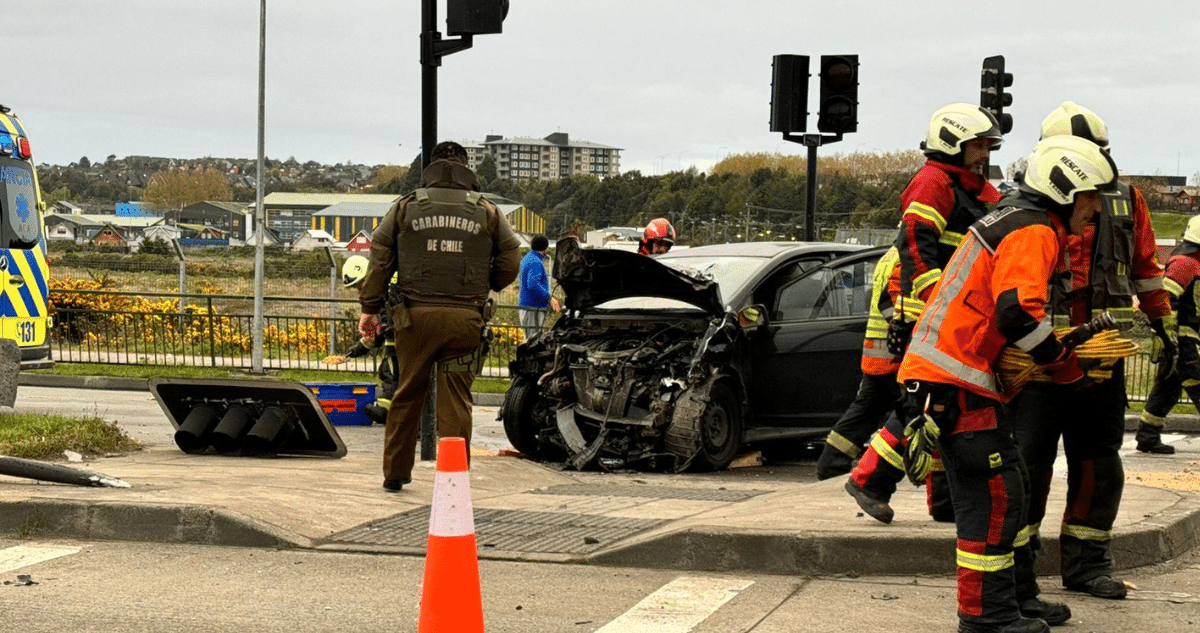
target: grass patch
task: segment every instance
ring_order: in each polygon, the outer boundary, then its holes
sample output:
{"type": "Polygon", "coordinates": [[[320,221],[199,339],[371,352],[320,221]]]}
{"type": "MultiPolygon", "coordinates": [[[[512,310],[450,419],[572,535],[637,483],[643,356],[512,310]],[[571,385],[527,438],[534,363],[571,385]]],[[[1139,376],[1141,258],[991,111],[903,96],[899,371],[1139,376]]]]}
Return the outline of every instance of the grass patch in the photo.
{"type": "Polygon", "coordinates": [[[70,450],[85,455],[98,455],[127,452],[140,449],[140,445],[126,435],[114,424],[97,418],[76,418],[58,415],[8,412],[0,412],[0,454],[29,459],[62,459],[64,451],[70,450]]]}

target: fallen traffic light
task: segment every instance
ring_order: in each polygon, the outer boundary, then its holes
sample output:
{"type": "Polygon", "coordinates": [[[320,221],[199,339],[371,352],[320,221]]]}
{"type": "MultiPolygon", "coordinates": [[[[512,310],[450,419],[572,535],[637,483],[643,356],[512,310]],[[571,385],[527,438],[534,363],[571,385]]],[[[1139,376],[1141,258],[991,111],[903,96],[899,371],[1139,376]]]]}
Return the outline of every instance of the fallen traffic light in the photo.
{"type": "Polygon", "coordinates": [[[855,132],[857,128],[858,55],[822,55],[821,59],[820,86],[820,101],[818,115],[818,131],[825,133],[843,134],[855,132]]]}
{"type": "Polygon", "coordinates": [[[175,439],[177,446],[186,453],[216,453],[225,455],[264,456],[283,454],[321,456],[339,458],[345,456],[347,449],[309,387],[298,383],[280,381],[154,378],[149,383],[150,390],[176,430],[175,439]]]}

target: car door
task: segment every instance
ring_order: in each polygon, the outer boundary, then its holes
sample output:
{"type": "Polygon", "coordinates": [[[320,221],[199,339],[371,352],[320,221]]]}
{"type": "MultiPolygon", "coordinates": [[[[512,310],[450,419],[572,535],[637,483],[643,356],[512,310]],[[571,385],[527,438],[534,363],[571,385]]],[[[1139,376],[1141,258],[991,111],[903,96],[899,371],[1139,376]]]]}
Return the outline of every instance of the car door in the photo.
{"type": "Polygon", "coordinates": [[[860,378],[861,349],[869,308],[873,268],[884,250],[872,249],[834,260],[791,277],[782,279],[772,291],[773,301],[768,307],[769,324],[751,344],[755,425],[809,427],[814,433],[832,426],[854,398],[860,378]]]}

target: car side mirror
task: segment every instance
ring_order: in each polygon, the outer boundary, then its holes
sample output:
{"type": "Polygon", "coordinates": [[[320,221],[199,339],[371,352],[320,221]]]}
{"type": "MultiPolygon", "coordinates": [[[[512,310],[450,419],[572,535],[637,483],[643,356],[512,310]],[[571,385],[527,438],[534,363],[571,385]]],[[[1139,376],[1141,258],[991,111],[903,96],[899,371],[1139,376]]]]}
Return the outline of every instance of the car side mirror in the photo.
{"type": "Polygon", "coordinates": [[[764,305],[759,304],[755,304],[746,307],[738,312],[738,325],[744,329],[754,329],[766,324],[767,320],[767,311],[764,305]]]}

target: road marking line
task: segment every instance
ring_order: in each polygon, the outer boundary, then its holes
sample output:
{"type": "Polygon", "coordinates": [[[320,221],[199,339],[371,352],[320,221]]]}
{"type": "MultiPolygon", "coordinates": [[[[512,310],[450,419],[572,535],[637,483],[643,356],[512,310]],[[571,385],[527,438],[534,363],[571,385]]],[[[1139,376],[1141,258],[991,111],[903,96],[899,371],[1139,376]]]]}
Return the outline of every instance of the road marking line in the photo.
{"type": "Polygon", "coordinates": [[[599,629],[595,633],[687,633],[707,618],[743,590],[752,585],[753,581],[736,579],[684,576],[676,579],[652,593],[628,611],[599,629]]]}
{"type": "Polygon", "coordinates": [[[5,573],[57,558],[78,553],[81,548],[63,548],[28,546],[15,546],[0,550],[0,573],[5,573]]]}

